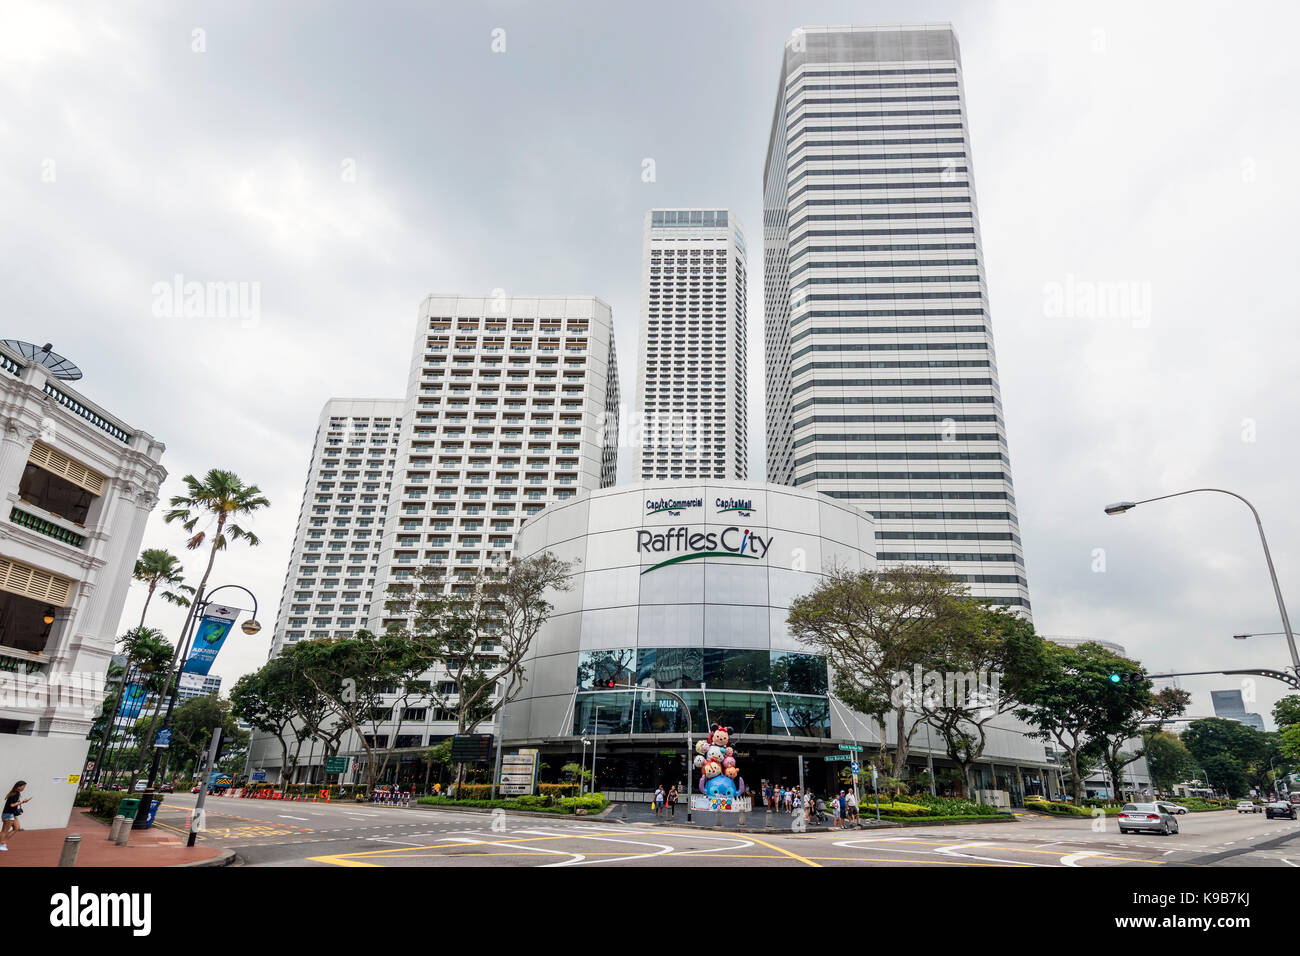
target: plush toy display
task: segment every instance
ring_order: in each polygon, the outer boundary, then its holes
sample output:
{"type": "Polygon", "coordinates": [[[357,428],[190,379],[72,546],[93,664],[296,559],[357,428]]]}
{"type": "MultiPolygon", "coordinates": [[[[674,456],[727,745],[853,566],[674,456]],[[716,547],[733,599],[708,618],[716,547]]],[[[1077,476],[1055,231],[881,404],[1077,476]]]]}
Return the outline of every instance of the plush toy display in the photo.
{"type": "Polygon", "coordinates": [[[708,796],[730,800],[745,794],[745,783],[740,776],[733,745],[733,732],[731,728],[714,724],[708,737],[697,744],[696,750],[703,758],[702,768],[700,763],[701,757],[697,756],[695,765],[703,771],[700,780],[700,792],[708,796]]]}

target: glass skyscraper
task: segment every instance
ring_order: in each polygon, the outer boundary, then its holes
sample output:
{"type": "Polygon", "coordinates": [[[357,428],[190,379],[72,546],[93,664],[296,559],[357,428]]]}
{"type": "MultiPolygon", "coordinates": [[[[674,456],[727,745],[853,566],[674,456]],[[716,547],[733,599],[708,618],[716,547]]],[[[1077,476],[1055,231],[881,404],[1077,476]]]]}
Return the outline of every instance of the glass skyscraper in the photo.
{"type": "Polygon", "coordinates": [[[878,27],[806,27],[795,31],[786,43],[766,162],[764,242],[767,470],[769,480],[799,486],[815,481],[820,491],[875,515],[879,566],[913,563],[942,565],[964,580],[978,597],[1030,611],[987,296],[957,37],[947,24],[878,27]]]}

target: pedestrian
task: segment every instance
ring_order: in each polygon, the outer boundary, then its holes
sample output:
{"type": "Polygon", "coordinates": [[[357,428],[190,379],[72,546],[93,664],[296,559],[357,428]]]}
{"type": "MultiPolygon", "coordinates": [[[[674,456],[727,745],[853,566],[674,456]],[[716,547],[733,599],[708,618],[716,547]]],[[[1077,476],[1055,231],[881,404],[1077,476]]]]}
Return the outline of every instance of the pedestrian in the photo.
{"type": "Polygon", "coordinates": [[[847,813],[847,799],[845,791],[841,790],[838,795],[837,800],[837,813],[843,825],[846,829],[848,824],[847,813]]]}
{"type": "Polygon", "coordinates": [[[855,827],[859,825],[859,821],[858,802],[854,792],[851,789],[846,795],[846,808],[847,820],[852,823],[855,827]]]}
{"type": "Polygon", "coordinates": [[[838,798],[832,796],[831,803],[833,818],[833,829],[841,829],[842,825],[841,804],[838,798]]]}
{"type": "Polygon", "coordinates": [[[0,826],[0,851],[8,851],[7,840],[11,834],[18,832],[22,829],[18,819],[23,812],[23,804],[30,802],[31,798],[22,798],[22,794],[26,786],[26,781],[18,780],[6,796],[0,818],[3,822],[0,826]]]}
{"type": "Polygon", "coordinates": [[[773,805],[774,797],[774,787],[771,781],[764,781],[765,786],[763,792],[766,810],[771,811],[775,809],[773,805]]]}
{"type": "Polygon", "coordinates": [[[654,795],[654,805],[656,818],[662,818],[666,795],[662,783],[657,788],[654,795]]]}
{"type": "Polygon", "coordinates": [[[669,791],[667,798],[667,805],[670,818],[675,818],[675,805],[679,798],[679,791],[675,785],[669,791]]]}

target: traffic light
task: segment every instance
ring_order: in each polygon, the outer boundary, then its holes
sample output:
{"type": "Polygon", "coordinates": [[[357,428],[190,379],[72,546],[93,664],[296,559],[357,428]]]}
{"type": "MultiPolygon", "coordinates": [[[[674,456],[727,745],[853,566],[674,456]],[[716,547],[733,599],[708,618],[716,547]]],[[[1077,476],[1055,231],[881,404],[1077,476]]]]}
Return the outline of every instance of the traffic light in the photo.
{"type": "Polygon", "coordinates": [[[1108,675],[1108,679],[1111,684],[1140,683],[1146,679],[1146,675],[1140,671],[1135,672],[1113,671],[1108,675]]]}

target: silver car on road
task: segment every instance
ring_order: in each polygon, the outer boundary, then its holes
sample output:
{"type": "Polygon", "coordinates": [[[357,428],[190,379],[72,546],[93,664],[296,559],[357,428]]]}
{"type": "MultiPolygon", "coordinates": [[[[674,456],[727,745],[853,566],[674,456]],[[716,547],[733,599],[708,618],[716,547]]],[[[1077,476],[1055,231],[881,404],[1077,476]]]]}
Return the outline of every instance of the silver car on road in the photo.
{"type": "Polygon", "coordinates": [[[1117,817],[1118,828],[1121,834],[1139,831],[1152,831],[1166,835],[1179,833],[1178,821],[1158,803],[1133,803],[1124,805],[1117,817]]]}

